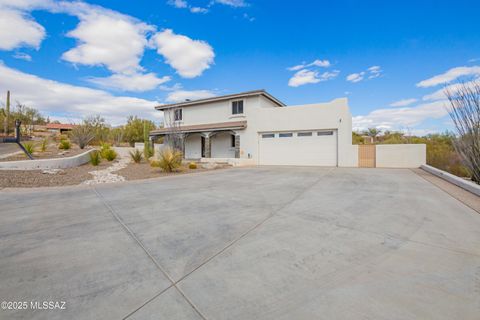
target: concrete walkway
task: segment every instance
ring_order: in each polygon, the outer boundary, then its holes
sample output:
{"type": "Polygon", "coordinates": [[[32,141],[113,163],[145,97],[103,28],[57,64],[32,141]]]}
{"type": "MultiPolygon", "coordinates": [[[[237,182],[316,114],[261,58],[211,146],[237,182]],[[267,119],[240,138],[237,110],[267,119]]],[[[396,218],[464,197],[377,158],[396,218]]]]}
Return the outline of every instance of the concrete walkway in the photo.
{"type": "Polygon", "coordinates": [[[258,167],[226,170],[125,183],[16,192],[5,190],[0,192],[0,301],[66,301],[66,310],[0,310],[0,319],[329,319],[477,319],[480,312],[480,215],[411,170],[323,168],[258,167]]]}

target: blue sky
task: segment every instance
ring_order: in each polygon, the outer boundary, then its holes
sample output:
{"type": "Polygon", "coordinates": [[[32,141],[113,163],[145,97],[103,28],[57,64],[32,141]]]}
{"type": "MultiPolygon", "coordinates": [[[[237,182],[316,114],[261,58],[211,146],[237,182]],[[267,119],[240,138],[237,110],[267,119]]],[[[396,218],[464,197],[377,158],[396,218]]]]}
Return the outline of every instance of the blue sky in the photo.
{"type": "Polygon", "coordinates": [[[263,88],[289,105],[324,102],[340,97],[348,96],[356,130],[374,126],[384,129],[401,130],[420,134],[451,129],[441,88],[461,80],[469,81],[480,76],[480,23],[477,18],[480,5],[477,1],[298,1],[211,0],[105,1],[74,2],[47,0],[0,0],[0,99],[4,102],[6,89],[10,89],[14,100],[27,104],[63,121],[75,122],[90,114],[100,114],[115,124],[122,123],[130,113],[161,122],[161,113],[153,110],[155,104],[263,88]]]}

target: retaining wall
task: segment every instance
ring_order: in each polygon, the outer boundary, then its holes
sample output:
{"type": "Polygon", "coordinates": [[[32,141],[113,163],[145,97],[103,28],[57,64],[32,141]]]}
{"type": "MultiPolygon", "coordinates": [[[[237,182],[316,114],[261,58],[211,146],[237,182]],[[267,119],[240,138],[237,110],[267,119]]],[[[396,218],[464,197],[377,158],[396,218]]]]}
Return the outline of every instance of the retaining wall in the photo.
{"type": "Polygon", "coordinates": [[[89,162],[90,158],[89,154],[96,149],[91,149],[83,153],[71,157],[59,158],[45,159],[31,160],[9,161],[0,162],[0,170],[34,170],[57,169],[64,169],[79,166],[89,162]]]}

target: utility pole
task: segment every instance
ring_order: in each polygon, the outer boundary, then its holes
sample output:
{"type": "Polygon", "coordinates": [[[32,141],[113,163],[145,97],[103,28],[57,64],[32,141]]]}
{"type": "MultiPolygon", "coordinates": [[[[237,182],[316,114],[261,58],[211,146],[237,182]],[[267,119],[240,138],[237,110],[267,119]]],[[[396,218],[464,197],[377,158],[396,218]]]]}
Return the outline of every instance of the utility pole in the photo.
{"type": "Polygon", "coordinates": [[[4,132],[6,138],[8,135],[8,129],[10,110],[10,91],[7,91],[6,109],[4,121],[4,132]]]}

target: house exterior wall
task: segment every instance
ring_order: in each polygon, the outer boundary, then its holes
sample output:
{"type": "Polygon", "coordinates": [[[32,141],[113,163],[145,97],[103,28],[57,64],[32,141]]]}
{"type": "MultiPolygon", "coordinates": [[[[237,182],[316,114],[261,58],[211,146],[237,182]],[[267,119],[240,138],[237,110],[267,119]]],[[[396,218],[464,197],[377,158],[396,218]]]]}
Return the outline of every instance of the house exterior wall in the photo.
{"type": "Polygon", "coordinates": [[[222,132],[217,134],[212,137],[212,155],[211,153],[212,158],[234,158],[235,156],[235,149],[236,148],[232,147],[231,140],[231,134],[222,132]]]}
{"type": "MultiPolygon", "coordinates": [[[[297,131],[327,129],[336,130],[338,139],[338,153],[337,158],[338,166],[356,166],[358,161],[356,150],[352,143],[351,115],[348,108],[348,102],[346,98],[338,99],[325,103],[280,107],[261,95],[244,98],[244,115],[232,115],[231,102],[240,99],[235,99],[199,105],[182,107],[182,117],[181,126],[247,120],[247,128],[235,132],[240,136],[240,159],[251,159],[258,164],[259,158],[259,132],[297,131]]],[[[229,150],[230,142],[228,135],[222,139],[220,134],[212,139],[212,157],[222,157],[226,154],[234,158],[234,151],[229,150]],[[219,140],[215,143],[216,138],[219,140]]],[[[190,136],[186,144],[186,157],[199,158],[201,151],[199,136],[197,141],[190,136]]],[[[168,119],[173,119],[173,110],[165,110],[166,127],[170,126],[168,119]]]]}

